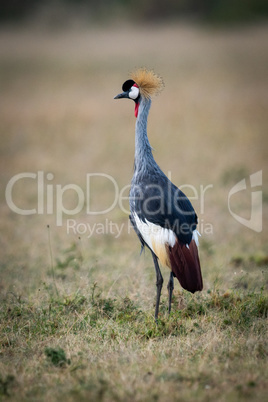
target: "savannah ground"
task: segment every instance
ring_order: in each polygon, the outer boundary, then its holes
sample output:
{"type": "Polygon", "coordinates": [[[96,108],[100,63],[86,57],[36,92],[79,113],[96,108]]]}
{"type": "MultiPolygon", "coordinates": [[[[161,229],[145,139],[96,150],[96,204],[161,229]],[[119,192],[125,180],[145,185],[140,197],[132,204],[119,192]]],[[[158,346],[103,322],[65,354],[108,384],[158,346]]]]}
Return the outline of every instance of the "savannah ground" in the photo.
{"type": "MultiPolygon", "coordinates": [[[[180,25],[127,27],[117,27],[53,30],[1,28],[0,35],[1,206],[1,269],[0,398],[11,401],[84,401],[264,401],[268,391],[267,348],[267,271],[268,238],[265,223],[267,216],[267,95],[268,31],[266,26],[223,30],[180,25]],[[155,275],[150,253],[139,255],[139,242],[128,223],[127,200],[123,200],[104,214],[88,214],[85,207],[75,215],[64,214],[61,227],[56,225],[61,210],[57,190],[74,183],[87,194],[87,173],[101,173],[111,176],[126,197],[132,174],[134,149],[134,106],[131,101],[113,101],[129,71],[137,66],[151,67],[165,78],[165,91],[153,101],[149,121],[149,138],[159,165],[175,184],[183,185],[199,216],[200,254],[204,283],[204,291],[191,296],[176,282],[171,316],[167,315],[167,269],[161,269],[164,277],[159,325],[154,324],[155,275]],[[12,176],[26,172],[31,173],[44,172],[44,185],[39,192],[44,198],[44,211],[38,214],[20,215],[11,210],[6,201],[5,189],[12,176]],[[263,194],[263,230],[258,233],[238,223],[228,210],[228,193],[235,184],[245,178],[248,188],[232,197],[232,211],[249,220],[251,197],[249,175],[261,170],[263,174],[262,190],[263,194]]],[[[115,199],[115,186],[105,177],[95,176],[90,186],[90,211],[109,209],[115,199]]],[[[14,186],[12,196],[16,205],[24,210],[38,207],[37,178],[20,179],[14,186]]],[[[71,209],[77,205],[77,196],[72,189],[63,194],[64,207],[71,209]]]]}

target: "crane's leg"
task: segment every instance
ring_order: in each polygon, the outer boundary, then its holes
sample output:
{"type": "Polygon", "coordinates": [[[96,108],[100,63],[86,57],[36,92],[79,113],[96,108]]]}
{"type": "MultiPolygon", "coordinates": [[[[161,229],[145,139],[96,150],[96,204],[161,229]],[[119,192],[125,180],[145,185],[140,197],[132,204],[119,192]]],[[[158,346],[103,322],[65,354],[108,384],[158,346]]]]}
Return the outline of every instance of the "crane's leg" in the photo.
{"type": "Polygon", "coordinates": [[[154,263],[156,275],[156,279],[157,295],[156,299],[155,316],[155,320],[157,323],[159,308],[161,292],[163,284],[163,278],[159,267],[158,260],[155,254],[152,251],[152,255],[154,263]]]}
{"type": "Polygon", "coordinates": [[[172,293],[173,293],[174,285],[174,276],[172,270],[170,273],[169,283],[168,281],[167,287],[169,294],[169,304],[168,311],[170,314],[171,309],[172,293]]]}

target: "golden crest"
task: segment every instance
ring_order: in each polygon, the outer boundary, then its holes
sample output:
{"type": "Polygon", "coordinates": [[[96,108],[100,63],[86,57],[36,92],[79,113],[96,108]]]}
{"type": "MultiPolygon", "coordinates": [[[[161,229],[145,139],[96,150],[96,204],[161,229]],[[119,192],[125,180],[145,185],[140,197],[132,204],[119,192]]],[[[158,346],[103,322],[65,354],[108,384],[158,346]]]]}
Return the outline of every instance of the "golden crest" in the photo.
{"type": "Polygon", "coordinates": [[[145,97],[145,98],[149,98],[153,95],[155,95],[159,94],[164,87],[164,83],[162,77],[158,76],[153,70],[148,70],[145,68],[141,68],[132,72],[130,76],[133,81],[138,85],[141,95],[145,97]]]}

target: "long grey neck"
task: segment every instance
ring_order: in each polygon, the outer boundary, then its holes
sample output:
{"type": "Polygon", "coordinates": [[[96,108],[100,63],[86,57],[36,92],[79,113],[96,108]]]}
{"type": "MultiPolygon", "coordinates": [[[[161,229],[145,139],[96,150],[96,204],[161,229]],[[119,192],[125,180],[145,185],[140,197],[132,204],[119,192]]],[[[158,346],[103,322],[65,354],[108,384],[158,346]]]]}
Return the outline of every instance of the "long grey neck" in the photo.
{"type": "Polygon", "coordinates": [[[143,170],[145,166],[153,165],[155,162],[152,153],[152,149],[149,142],[147,134],[147,121],[150,108],[151,104],[151,100],[141,97],[135,131],[135,171],[143,170]]]}

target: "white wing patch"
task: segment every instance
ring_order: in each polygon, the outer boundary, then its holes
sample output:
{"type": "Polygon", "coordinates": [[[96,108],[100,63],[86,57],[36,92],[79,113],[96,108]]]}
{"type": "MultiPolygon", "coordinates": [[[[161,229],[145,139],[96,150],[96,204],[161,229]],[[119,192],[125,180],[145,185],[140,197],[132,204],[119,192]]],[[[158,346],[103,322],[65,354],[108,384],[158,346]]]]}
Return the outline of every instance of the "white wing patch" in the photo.
{"type": "Polygon", "coordinates": [[[196,228],[193,232],[192,236],[192,240],[194,240],[196,244],[197,248],[199,245],[199,241],[198,236],[202,236],[201,235],[196,228]]]}
{"type": "MultiPolygon", "coordinates": [[[[135,221],[137,227],[142,237],[146,243],[159,259],[162,265],[169,266],[167,267],[171,268],[171,266],[169,257],[166,246],[174,247],[177,238],[174,232],[170,229],[164,228],[149,221],[145,218],[145,222],[140,219],[136,213],[133,213],[133,217],[135,221]]],[[[193,239],[198,247],[198,235],[201,236],[197,230],[194,230],[192,236],[192,241],[193,239]]],[[[188,248],[190,246],[186,245],[188,248]]]]}
{"type": "Polygon", "coordinates": [[[154,244],[165,245],[166,243],[172,247],[174,246],[176,241],[176,237],[175,233],[171,230],[160,226],[150,222],[146,218],[145,222],[139,219],[138,215],[134,212],[133,216],[138,229],[142,236],[144,240],[154,252],[154,244]]]}

